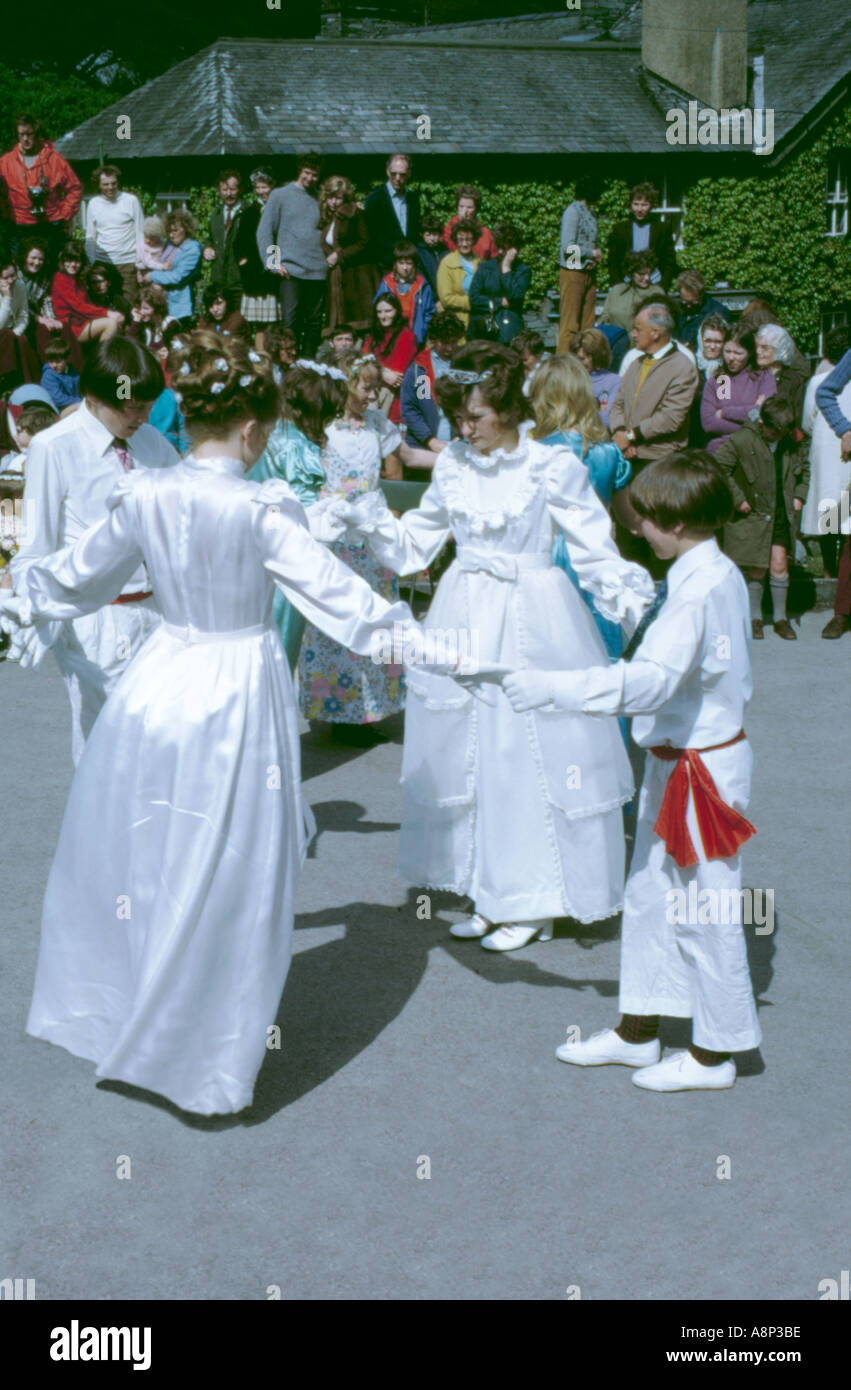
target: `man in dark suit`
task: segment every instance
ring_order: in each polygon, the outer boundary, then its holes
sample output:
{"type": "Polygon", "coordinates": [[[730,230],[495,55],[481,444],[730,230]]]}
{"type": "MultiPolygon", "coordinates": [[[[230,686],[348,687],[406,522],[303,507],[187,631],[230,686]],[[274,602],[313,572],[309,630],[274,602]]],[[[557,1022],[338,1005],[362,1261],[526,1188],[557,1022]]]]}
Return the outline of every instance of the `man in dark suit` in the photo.
{"type": "Polygon", "coordinates": [[[615,224],[610,235],[608,245],[608,268],[610,285],[615,285],[623,279],[624,258],[629,251],[651,250],[655,254],[658,268],[652,278],[667,291],[677,267],[673,236],[670,228],[665,223],[649,221],[652,208],[658,201],[659,194],[653,185],[645,182],[633,187],[630,196],[631,218],[615,224]]]}
{"type": "Polygon", "coordinates": [[[236,170],[225,170],[219,175],[218,188],[221,202],[212,213],[210,220],[210,244],[204,250],[203,254],[205,259],[213,262],[210,284],[239,297],[242,289],[241,275],[236,253],[237,232],[244,209],[241,194],[241,176],[236,170]]]}
{"type": "Polygon", "coordinates": [[[370,255],[379,272],[383,274],[393,269],[393,248],[401,239],[417,244],[421,239],[419,194],[407,187],[411,172],[411,156],[397,152],[390,157],[386,166],[387,182],[367,197],[364,210],[369,236],[370,255]]]}

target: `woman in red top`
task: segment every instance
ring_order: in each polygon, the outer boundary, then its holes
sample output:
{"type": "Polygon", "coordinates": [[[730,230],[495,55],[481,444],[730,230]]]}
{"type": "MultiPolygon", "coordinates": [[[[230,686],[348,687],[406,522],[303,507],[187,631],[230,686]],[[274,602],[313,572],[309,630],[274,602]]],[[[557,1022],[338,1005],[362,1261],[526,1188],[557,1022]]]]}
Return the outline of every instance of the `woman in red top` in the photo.
{"type": "Polygon", "coordinates": [[[58,268],[53,278],[51,290],[51,298],[55,315],[61,322],[69,325],[78,341],[87,342],[96,339],[108,340],[118,333],[124,321],[124,316],[121,312],[93,303],[86,293],[82,280],[82,257],[80,251],[70,242],[63,249],[58,259],[58,268]]]}
{"type": "Polygon", "coordinates": [[[374,354],[381,368],[382,383],[392,399],[383,394],[379,399],[379,405],[395,424],[401,421],[400,389],[404,373],[413,361],[419,349],[416,336],[407,326],[400,301],[396,296],[388,292],[382,292],[375,298],[371,330],[364,343],[364,355],[374,354]]]}
{"type": "Polygon", "coordinates": [[[462,185],[456,191],[456,214],[445,224],[442,239],[451,252],[457,249],[453,233],[459,221],[476,221],[481,227],[480,235],[472,247],[472,254],[483,260],[494,258],[497,254],[497,247],[490,229],[482,225],[478,216],[478,211],[481,200],[481,194],[478,189],[471,185],[462,185]]]}

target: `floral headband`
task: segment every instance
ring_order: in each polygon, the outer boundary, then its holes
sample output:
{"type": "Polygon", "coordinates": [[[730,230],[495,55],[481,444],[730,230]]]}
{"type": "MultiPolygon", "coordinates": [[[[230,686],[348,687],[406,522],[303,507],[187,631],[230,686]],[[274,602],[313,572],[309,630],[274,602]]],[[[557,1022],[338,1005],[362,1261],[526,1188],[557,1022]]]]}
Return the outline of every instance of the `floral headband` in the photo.
{"type": "Polygon", "coordinates": [[[348,377],[349,382],[354,381],[358,373],[366,364],[373,363],[379,365],[375,354],[370,353],[364,355],[355,362],[352,367],[348,377]]]}
{"type": "Polygon", "coordinates": [[[309,359],[300,358],[295,361],[294,366],[323,376],[327,376],[335,380],[345,381],[347,379],[345,373],[335,367],[309,359]]]}
{"type": "Polygon", "coordinates": [[[457,384],[464,385],[475,385],[483,382],[492,376],[492,370],[488,369],[481,373],[477,373],[472,371],[466,371],[454,368],[450,368],[444,375],[451,381],[457,384]]]}

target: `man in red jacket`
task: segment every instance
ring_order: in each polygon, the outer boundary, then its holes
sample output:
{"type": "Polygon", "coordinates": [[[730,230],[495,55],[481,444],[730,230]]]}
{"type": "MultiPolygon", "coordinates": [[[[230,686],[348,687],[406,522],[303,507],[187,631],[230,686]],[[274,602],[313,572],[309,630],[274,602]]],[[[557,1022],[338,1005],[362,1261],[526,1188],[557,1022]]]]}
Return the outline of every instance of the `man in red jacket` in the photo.
{"type": "Polygon", "coordinates": [[[82,194],[81,183],[67,162],[56,150],[52,142],[45,140],[39,120],[25,111],[16,118],[18,144],[0,158],[0,176],[3,186],[3,216],[9,226],[11,254],[16,257],[21,241],[36,234],[48,243],[48,260],[52,263],[68,235],[68,224],[79,208],[82,194]]]}

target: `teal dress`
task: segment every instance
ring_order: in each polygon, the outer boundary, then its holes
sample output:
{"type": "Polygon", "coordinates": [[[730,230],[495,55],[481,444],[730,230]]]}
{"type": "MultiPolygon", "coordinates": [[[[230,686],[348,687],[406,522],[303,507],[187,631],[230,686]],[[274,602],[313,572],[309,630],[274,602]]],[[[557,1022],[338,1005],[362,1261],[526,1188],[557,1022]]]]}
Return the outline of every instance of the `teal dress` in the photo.
{"type": "MultiPolygon", "coordinates": [[[[608,511],[610,507],[613,493],[627,485],[631,476],[631,466],[617,446],[610,442],[596,444],[584,451],[582,436],[573,430],[555,432],[541,441],[548,445],[566,446],[586,464],[592,486],[608,511]]],[[[611,659],[616,662],[622,654],[623,644],[620,626],[603,617],[596,609],[592,596],[581,589],[570,561],[564,535],[560,532],[553,546],[553,562],[565,571],[590,608],[611,659]]]]}
{"type": "MultiPolygon", "coordinates": [[[[305,509],[314,503],[325,480],[319,446],[314,444],[290,421],[282,420],[277,422],[269,438],[265,451],[248,475],[251,480],[263,482],[273,479],[283,479],[289,484],[305,509]]],[[[296,669],[306,620],[287,600],[279,587],[275,591],[273,613],[292,673],[296,669]]]]}

